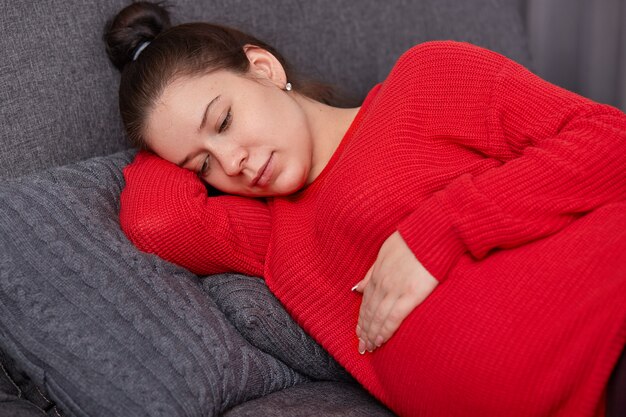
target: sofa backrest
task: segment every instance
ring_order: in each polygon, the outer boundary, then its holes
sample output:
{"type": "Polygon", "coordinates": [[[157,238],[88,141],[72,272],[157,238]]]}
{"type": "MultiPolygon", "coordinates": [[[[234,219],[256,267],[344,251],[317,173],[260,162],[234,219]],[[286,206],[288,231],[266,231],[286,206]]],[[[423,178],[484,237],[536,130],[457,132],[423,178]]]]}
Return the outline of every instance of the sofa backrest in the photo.
{"type": "MultiPolygon", "coordinates": [[[[106,58],[102,36],[105,21],[129,2],[122,0],[101,0],[89,2],[82,0],[39,0],[35,2],[16,2],[4,1],[0,18],[0,107],[0,178],[14,177],[42,169],[120,151],[129,147],[123,133],[117,106],[118,73],[106,58]]],[[[252,34],[276,47],[300,72],[340,86],[361,99],[375,83],[385,78],[397,58],[412,45],[428,40],[445,39],[468,41],[500,52],[529,66],[528,49],[517,0],[396,0],[387,2],[378,0],[274,0],[270,2],[251,0],[170,0],[175,22],[208,21],[230,25],[252,34]]]]}

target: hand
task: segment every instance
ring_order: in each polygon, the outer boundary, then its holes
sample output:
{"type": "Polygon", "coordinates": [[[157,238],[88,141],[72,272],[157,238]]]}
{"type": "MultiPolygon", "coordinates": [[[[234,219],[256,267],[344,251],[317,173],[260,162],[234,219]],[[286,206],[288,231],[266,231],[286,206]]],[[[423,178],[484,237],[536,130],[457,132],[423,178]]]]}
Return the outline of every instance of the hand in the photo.
{"type": "Polygon", "coordinates": [[[416,258],[397,230],[384,242],[380,249],[376,260],[363,279],[352,289],[363,294],[363,297],[356,332],[359,339],[359,353],[364,354],[366,349],[371,352],[384,343],[393,335],[406,316],[430,294],[438,284],[437,280],[428,272],[416,258]]]}

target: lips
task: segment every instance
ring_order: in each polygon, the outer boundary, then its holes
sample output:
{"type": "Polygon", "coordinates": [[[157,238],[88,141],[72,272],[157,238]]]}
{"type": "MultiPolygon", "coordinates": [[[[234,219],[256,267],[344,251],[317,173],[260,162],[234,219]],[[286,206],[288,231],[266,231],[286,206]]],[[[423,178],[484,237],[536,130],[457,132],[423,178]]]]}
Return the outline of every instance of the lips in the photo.
{"type": "Polygon", "coordinates": [[[254,179],[251,184],[251,186],[256,186],[262,177],[272,158],[273,153],[272,153],[266,162],[259,170],[256,177],[254,179]]]}

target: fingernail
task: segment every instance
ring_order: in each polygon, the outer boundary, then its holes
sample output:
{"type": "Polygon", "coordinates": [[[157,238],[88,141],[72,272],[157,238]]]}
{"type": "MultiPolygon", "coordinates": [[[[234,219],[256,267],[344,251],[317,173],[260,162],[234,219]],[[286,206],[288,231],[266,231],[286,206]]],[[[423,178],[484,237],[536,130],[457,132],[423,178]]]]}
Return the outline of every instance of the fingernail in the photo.
{"type": "Polygon", "coordinates": [[[353,287],[352,287],[351,291],[355,291],[357,289],[358,285],[358,283],[353,287]]]}
{"type": "Polygon", "coordinates": [[[358,346],[359,353],[363,355],[365,352],[365,348],[366,346],[364,341],[360,339],[359,340],[359,348],[358,346]]]}
{"type": "Polygon", "coordinates": [[[369,341],[367,341],[367,350],[371,353],[374,349],[374,345],[369,341]]]}
{"type": "Polygon", "coordinates": [[[376,338],[375,344],[378,348],[379,347],[381,346],[383,341],[383,337],[379,335],[376,338]]]}

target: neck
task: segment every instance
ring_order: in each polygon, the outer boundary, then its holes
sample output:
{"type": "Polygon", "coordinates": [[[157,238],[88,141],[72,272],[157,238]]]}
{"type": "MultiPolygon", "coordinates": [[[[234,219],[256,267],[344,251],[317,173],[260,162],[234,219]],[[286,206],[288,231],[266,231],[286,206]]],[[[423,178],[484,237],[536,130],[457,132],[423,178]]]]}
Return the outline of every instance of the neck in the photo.
{"type": "Polygon", "coordinates": [[[360,108],[360,107],[347,109],[330,106],[297,94],[296,99],[304,110],[308,118],[312,136],[312,165],[306,185],[312,183],[323,170],[340,144],[360,108]]]}

